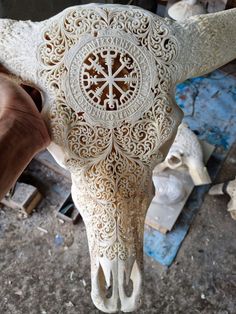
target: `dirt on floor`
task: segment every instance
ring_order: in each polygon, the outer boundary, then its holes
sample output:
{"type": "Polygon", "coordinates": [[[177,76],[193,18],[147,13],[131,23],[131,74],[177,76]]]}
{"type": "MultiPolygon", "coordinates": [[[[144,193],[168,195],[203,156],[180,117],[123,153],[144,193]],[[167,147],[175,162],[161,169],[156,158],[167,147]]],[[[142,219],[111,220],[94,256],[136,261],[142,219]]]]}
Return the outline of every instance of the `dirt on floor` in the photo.
{"type": "MultiPolygon", "coordinates": [[[[67,180],[34,160],[26,172],[28,178],[35,179],[45,197],[43,201],[30,218],[24,219],[18,212],[2,207],[0,211],[0,314],[73,314],[102,313],[94,307],[90,297],[90,263],[85,228],[82,220],[76,225],[64,223],[55,217],[56,209],[70,189],[70,185],[67,180]]],[[[179,313],[198,314],[236,314],[236,221],[232,220],[229,214],[226,210],[227,196],[215,197],[206,195],[203,205],[194,221],[173,265],[167,269],[145,255],[144,260],[144,270],[143,303],[141,308],[134,313],[148,313],[171,314],[179,313]]],[[[236,173],[236,149],[227,158],[218,180],[231,179],[236,173]]]]}

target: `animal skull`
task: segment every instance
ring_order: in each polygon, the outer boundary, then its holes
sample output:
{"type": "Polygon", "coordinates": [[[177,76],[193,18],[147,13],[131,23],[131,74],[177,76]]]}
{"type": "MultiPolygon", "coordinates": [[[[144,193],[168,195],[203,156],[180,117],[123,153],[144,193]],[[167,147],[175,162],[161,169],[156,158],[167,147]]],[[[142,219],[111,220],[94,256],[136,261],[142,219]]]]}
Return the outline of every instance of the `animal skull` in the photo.
{"type": "Polygon", "coordinates": [[[152,170],[165,156],[176,134],[182,115],[181,111],[174,103],[174,90],[176,83],[184,80],[189,77],[206,73],[235,58],[236,37],[234,30],[236,19],[236,11],[232,11],[190,19],[182,23],[173,23],[136,7],[127,6],[90,4],[69,8],[48,20],[37,23],[8,20],[4,19],[0,20],[0,63],[20,81],[38,88],[41,92],[44,105],[42,114],[51,132],[52,140],[49,150],[60,165],[70,170],[72,178],[72,195],[75,203],[83,217],[87,231],[91,261],[92,298],[95,305],[102,311],[112,313],[120,309],[125,312],[135,310],[140,303],[142,276],[143,234],[145,215],[153,196],[152,170]],[[132,293],[128,293],[126,285],[131,279],[133,283],[132,293]],[[107,297],[108,286],[112,287],[112,297],[107,297]],[[227,33],[221,30],[228,28],[227,33]]]}
{"type": "Polygon", "coordinates": [[[167,168],[172,169],[176,169],[180,170],[184,168],[187,169],[195,185],[200,185],[212,183],[208,173],[203,161],[203,155],[201,145],[198,140],[196,135],[190,130],[186,124],[182,123],[179,127],[176,137],[170,149],[164,162],[156,166],[154,172],[159,173],[167,168]]]}

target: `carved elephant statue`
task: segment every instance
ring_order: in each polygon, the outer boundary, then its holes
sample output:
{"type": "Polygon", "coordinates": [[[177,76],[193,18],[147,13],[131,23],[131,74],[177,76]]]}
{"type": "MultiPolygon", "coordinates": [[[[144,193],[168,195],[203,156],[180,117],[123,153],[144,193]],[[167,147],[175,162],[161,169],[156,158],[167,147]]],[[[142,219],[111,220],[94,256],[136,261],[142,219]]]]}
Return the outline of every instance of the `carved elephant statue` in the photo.
{"type": "Polygon", "coordinates": [[[173,141],[182,118],[182,112],[175,103],[175,84],[191,77],[205,74],[223,65],[236,57],[236,10],[194,17],[181,22],[176,22],[162,18],[140,8],[131,6],[90,4],[92,5],[71,7],[51,18],[41,22],[0,20],[0,63],[19,81],[39,89],[43,100],[42,114],[51,133],[52,143],[48,148],[59,164],[71,172],[73,199],[83,218],[86,226],[91,260],[92,299],[97,308],[105,312],[112,313],[120,310],[126,312],[133,311],[139,306],[142,286],[143,236],[145,215],[153,196],[152,172],[155,166],[164,159],[173,141]],[[127,292],[127,284],[132,280],[132,292],[127,292]],[[107,297],[107,287],[112,287],[112,295],[107,297]]]}

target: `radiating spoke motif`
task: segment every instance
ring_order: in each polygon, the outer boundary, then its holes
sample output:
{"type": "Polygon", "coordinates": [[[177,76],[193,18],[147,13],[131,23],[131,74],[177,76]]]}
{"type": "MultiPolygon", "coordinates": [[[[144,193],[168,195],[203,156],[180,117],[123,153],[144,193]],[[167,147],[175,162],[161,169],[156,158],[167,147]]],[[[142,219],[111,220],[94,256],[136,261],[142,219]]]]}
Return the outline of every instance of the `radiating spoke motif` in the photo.
{"type": "Polygon", "coordinates": [[[123,51],[118,52],[109,48],[101,49],[97,52],[95,52],[86,59],[83,68],[83,79],[85,83],[84,86],[86,94],[94,103],[102,106],[106,110],[118,110],[119,106],[124,104],[132,99],[138,86],[139,69],[136,63],[131,56],[129,56],[127,52],[123,51]]]}
{"type": "Polygon", "coordinates": [[[86,120],[104,127],[112,128],[118,126],[125,121],[133,121],[138,119],[152,106],[154,99],[154,95],[152,92],[156,79],[155,72],[156,63],[153,56],[146,48],[141,46],[135,38],[122,31],[107,30],[98,32],[96,37],[87,35],[76,45],[72,49],[65,57],[65,65],[68,69],[68,73],[65,84],[65,95],[67,103],[77,112],[83,112],[86,120]]]}

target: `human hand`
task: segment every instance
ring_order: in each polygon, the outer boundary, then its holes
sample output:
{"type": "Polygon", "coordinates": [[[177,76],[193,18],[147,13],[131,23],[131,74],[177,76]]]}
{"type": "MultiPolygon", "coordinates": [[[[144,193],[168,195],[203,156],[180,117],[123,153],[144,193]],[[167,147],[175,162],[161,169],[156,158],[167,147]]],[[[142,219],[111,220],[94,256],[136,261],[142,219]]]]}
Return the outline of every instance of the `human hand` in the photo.
{"type": "Polygon", "coordinates": [[[41,98],[39,93],[33,88],[22,85],[20,86],[2,74],[0,74],[0,121],[6,124],[14,138],[18,138],[21,141],[27,142],[27,145],[32,152],[34,154],[50,145],[50,137],[45,123],[39,111],[41,104],[41,98]]]}

